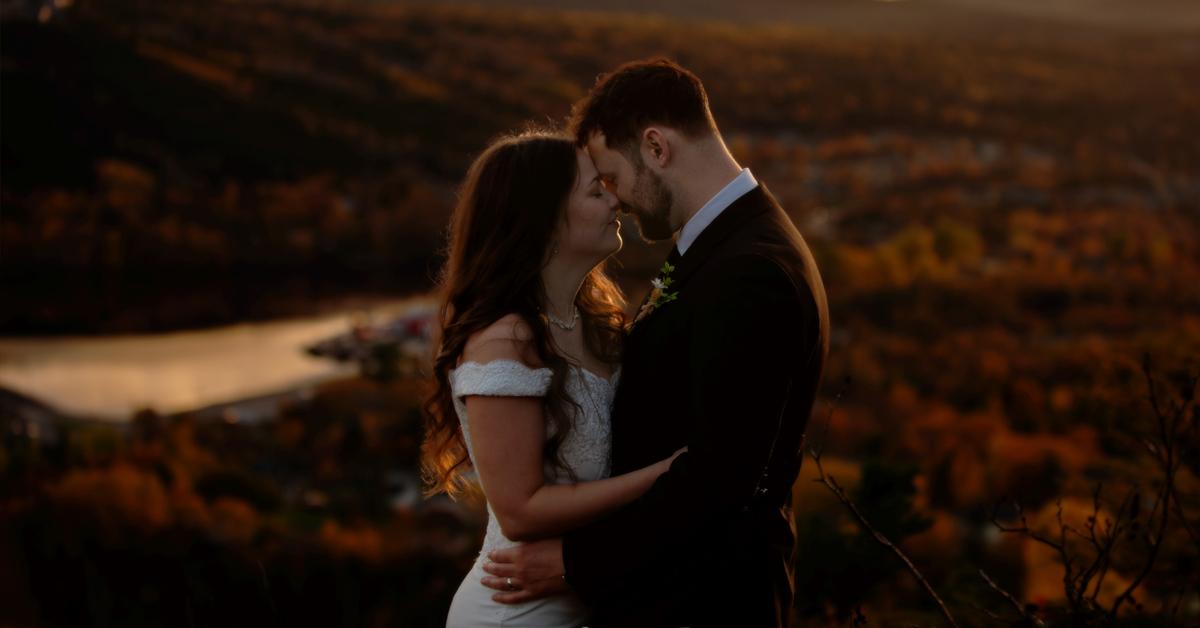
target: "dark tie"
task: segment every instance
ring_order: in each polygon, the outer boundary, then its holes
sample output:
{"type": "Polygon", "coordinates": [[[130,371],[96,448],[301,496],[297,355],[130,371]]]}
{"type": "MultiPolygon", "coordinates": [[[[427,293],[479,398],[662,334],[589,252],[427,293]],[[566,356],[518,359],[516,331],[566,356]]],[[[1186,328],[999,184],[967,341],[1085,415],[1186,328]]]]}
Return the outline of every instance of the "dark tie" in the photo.
{"type": "Polygon", "coordinates": [[[666,261],[673,266],[677,265],[681,257],[681,253],[680,253],[677,245],[672,247],[672,249],[666,261]]]}

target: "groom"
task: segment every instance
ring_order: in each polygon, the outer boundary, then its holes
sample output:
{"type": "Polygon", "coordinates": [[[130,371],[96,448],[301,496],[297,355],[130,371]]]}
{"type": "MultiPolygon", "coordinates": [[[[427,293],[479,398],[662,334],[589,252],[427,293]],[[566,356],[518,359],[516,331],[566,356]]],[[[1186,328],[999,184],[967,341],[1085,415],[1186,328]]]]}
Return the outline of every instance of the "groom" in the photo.
{"type": "Polygon", "coordinates": [[[512,604],[573,589],[595,610],[593,628],[649,626],[784,626],[792,603],[795,525],[791,515],[791,490],[802,461],[801,443],[828,353],[828,312],[823,284],[807,245],[771,193],[731,157],[713,120],[703,85],[693,73],[666,59],[631,62],[602,77],[573,111],[572,127],[579,145],[587,148],[605,184],[637,219],[642,236],[651,241],[678,238],[626,341],[622,376],[612,412],[612,475],[620,474],[666,458],[683,445],[690,447],[643,497],[623,508],[558,538],[491,552],[484,584],[501,592],[495,599],[512,604]]]}

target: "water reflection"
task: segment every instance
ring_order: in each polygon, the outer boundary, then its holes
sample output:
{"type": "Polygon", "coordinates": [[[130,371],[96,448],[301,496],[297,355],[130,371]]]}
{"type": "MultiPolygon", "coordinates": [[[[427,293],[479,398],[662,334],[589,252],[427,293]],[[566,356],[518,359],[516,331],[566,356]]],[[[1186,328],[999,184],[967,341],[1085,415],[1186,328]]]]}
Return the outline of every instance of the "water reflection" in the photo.
{"type": "Polygon", "coordinates": [[[355,372],[356,366],[306,355],[304,346],[346,331],[356,317],[376,322],[405,312],[425,301],[408,299],[383,302],[364,308],[304,318],[285,319],[262,323],[244,323],[197,331],[93,337],[0,337],[0,386],[40,399],[63,413],[123,422],[141,408],[151,408],[162,414],[181,412],[227,401],[285,391],[355,372]]]}

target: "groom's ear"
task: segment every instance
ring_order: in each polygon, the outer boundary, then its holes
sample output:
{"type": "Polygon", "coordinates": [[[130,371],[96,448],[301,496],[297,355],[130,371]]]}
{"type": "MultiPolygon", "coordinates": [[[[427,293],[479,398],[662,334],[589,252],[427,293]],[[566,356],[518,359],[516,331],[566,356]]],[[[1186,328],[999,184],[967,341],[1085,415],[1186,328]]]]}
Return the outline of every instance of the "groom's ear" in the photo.
{"type": "Polygon", "coordinates": [[[659,169],[663,168],[671,161],[671,145],[666,134],[660,129],[656,127],[647,127],[642,134],[641,150],[644,162],[657,164],[659,169]]]}

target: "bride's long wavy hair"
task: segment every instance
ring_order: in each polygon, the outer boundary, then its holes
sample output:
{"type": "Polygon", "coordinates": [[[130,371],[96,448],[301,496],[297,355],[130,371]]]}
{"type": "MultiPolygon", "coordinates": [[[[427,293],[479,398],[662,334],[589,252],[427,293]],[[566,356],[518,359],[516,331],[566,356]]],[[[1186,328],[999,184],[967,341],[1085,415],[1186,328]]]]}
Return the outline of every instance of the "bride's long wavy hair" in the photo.
{"type": "MultiPolygon", "coordinates": [[[[555,425],[555,435],[544,445],[543,460],[575,477],[559,457],[559,449],[570,430],[572,413],[580,407],[566,392],[565,383],[569,365],[554,345],[543,310],[545,291],[541,275],[555,229],[566,208],[578,175],[576,148],[571,137],[548,131],[529,131],[496,139],[472,164],[462,184],[449,229],[445,262],[438,281],[440,307],[434,341],[433,371],[425,407],[425,437],[420,454],[426,496],[445,491],[453,499],[472,487],[462,473],[470,465],[447,374],[456,367],[468,338],[509,313],[518,313],[532,332],[532,345],[541,361],[552,370],[552,380],[544,405],[548,420],[555,425]]],[[[592,354],[612,364],[618,363],[625,326],[624,296],[599,265],[585,277],[575,303],[580,312],[585,342],[592,354]]]]}

